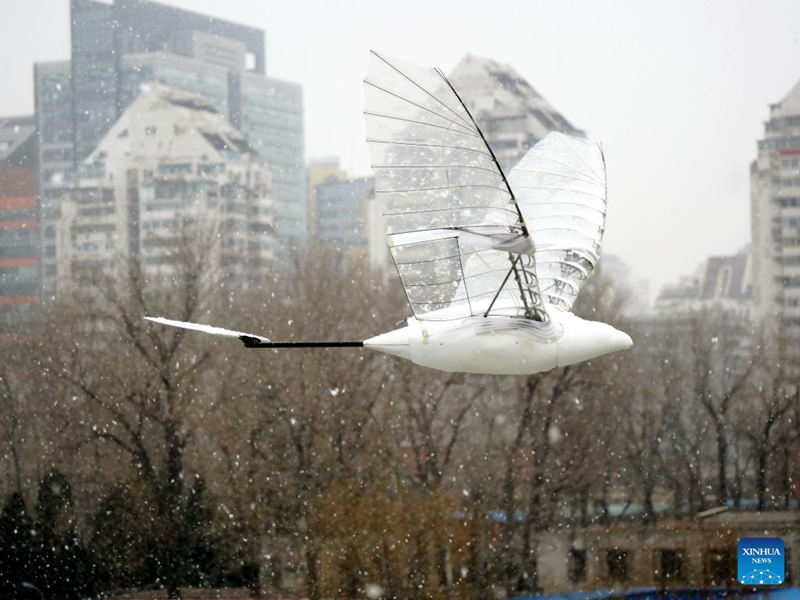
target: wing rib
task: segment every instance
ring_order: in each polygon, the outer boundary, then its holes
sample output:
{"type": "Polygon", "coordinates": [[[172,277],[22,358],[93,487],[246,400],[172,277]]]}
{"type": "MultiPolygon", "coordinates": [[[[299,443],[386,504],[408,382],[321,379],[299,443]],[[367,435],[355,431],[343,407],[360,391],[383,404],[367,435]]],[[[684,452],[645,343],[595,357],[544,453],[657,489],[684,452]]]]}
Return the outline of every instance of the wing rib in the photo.
{"type": "Polygon", "coordinates": [[[524,237],[528,237],[528,233],[522,213],[517,203],[514,193],[510,186],[505,174],[498,161],[491,147],[488,143],[482,131],[469,110],[454,87],[441,70],[437,68],[436,71],[449,87],[460,103],[469,117],[488,151],[504,183],[514,205],[521,225],[524,237]]]}
{"type": "Polygon", "coordinates": [[[408,301],[417,319],[447,320],[487,314],[487,303],[492,313],[546,321],[546,310],[529,257],[534,252],[532,236],[508,179],[479,125],[459,94],[441,70],[422,68],[394,61],[374,52],[365,82],[367,137],[372,153],[376,196],[383,201],[389,247],[408,301]],[[512,289],[506,284],[514,272],[516,284],[512,289]]]}

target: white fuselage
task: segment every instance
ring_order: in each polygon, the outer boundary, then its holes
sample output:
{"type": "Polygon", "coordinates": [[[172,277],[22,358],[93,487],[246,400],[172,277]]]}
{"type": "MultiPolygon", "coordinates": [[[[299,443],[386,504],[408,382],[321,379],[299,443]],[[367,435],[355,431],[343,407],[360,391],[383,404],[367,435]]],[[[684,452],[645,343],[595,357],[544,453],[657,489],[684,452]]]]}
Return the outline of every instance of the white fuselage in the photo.
{"type": "Polygon", "coordinates": [[[571,313],[550,309],[550,321],[544,323],[525,319],[499,316],[472,317],[456,320],[418,320],[411,317],[405,327],[364,340],[365,347],[404,358],[420,365],[444,371],[505,375],[527,375],[573,364],[633,346],[631,337],[605,323],[583,320],[571,313]]]}

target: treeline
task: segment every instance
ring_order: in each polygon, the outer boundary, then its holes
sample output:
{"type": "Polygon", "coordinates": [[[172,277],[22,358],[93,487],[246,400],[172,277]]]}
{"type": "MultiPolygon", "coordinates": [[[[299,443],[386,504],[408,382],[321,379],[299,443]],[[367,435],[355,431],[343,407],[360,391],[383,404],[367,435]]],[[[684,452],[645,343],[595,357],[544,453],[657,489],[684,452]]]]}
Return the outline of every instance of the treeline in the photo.
{"type": "Polygon", "coordinates": [[[668,321],[626,322],[618,312],[625,298],[599,275],[582,292],[578,313],[631,332],[634,349],[583,364],[529,377],[486,377],[439,373],[363,349],[247,350],[236,343],[143,321],[144,314],[215,324],[281,339],[362,339],[396,327],[405,310],[403,292],[394,280],[384,281],[353,263],[317,252],[296,258],[295,275],[268,277],[254,290],[231,285],[207,271],[203,257],[187,253],[167,280],[148,279],[135,265],[122,265],[114,279],[97,277],[41,311],[24,337],[0,348],[0,422],[3,428],[2,481],[5,504],[0,542],[2,589],[30,599],[33,584],[50,597],[78,597],[127,588],[164,588],[174,596],[185,586],[246,586],[263,595],[296,594],[314,598],[370,595],[390,598],[489,597],[498,589],[514,593],[537,589],[537,541],[544,530],[632,519],[682,518],[724,503],[747,508],[786,508],[796,499],[799,399],[790,347],[777,337],[763,338],[717,312],[668,321]]]}
{"type": "Polygon", "coordinates": [[[104,592],[149,586],[162,587],[169,578],[164,569],[171,567],[177,570],[174,577],[181,585],[195,587],[248,586],[254,583],[255,573],[232,565],[221,542],[210,528],[214,510],[206,501],[202,479],[193,482],[181,511],[179,529],[171,534],[178,538],[180,551],[170,563],[163,544],[155,533],[159,525],[150,513],[127,488],[113,487],[97,502],[92,514],[80,515],[74,501],[69,481],[63,473],[53,470],[42,479],[39,485],[35,510],[31,511],[23,495],[18,491],[12,492],[0,514],[0,597],[11,599],[38,597],[77,600],[96,596],[104,592]],[[89,520],[80,528],[82,517],[89,520]]]}

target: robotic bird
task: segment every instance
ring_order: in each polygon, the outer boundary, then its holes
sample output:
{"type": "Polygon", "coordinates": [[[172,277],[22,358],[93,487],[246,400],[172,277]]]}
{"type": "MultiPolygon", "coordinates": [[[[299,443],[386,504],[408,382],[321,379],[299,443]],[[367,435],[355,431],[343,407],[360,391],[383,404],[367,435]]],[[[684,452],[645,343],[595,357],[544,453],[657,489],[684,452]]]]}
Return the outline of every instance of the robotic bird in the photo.
{"type": "Polygon", "coordinates": [[[365,84],[367,135],[375,171],[375,194],[383,204],[390,250],[413,314],[406,326],[362,341],[273,342],[262,336],[162,318],[145,317],[162,324],[240,338],[248,348],[318,347],[361,346],[411,360],[417,364],[445,371],[514,375],[530,374],[572,364],[631,347],[631,337],[604,323],[582,320],[570,311],[582,286],[598,262],[606,208],[605,163],[600,145],[554,131],[538,142],[506,176],[467,107],[441,70],[416,67],[373,52],[365,84]]]}

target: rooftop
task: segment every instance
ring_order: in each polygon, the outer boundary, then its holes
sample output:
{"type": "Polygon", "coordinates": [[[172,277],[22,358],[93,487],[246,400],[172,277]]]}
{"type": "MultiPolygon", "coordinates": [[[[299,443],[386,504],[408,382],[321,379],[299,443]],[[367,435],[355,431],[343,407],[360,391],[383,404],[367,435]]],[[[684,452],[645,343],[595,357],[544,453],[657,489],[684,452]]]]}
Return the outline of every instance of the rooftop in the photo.
{"type": "Polygon", "coordinates": [[[35,163],[35,123],[34,116],[20,116],[0,117],[0,164],[11,166],[32,167],[35,163]]]}

